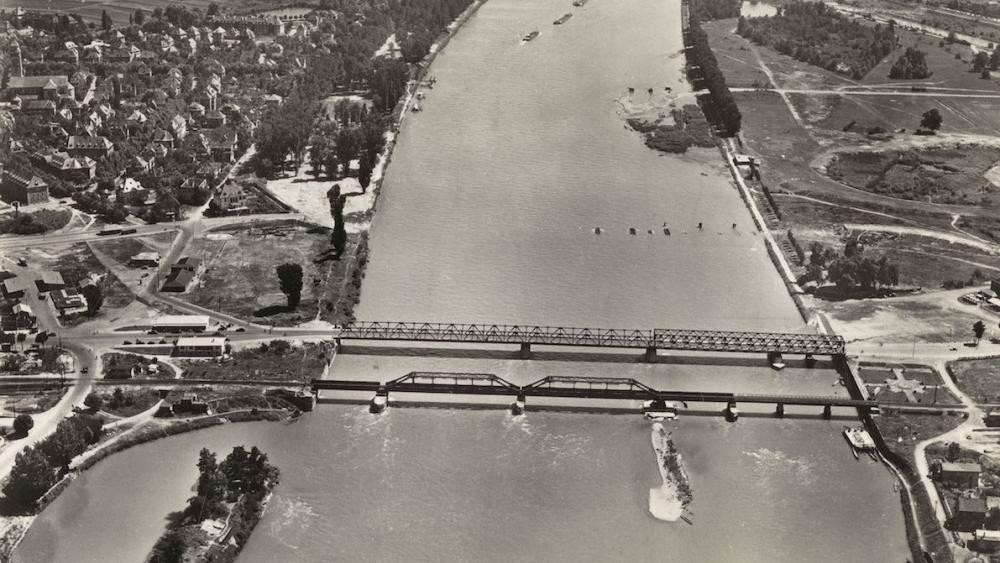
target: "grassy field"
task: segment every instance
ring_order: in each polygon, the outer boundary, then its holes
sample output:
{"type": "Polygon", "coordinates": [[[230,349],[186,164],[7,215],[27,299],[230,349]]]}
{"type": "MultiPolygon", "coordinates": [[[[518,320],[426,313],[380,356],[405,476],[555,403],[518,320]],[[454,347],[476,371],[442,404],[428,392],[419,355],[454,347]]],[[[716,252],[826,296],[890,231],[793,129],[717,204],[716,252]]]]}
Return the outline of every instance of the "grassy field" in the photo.
{"type": "Polygon", "coordinates": [[[984,359],[952,362],[948,364],[948,368],[959,389],[978,403],[1000,403],[1000,359],[984,359]]]}
{"type": "Polygon", "coordinates": [[[956,397],[944,386],[944,382],[934,368],[929,366],[914,366],[892,365],[888,366],[867,364],[861,364],[859,371],[859,375],[873,393],[878,388],[877,396],[878,400],[906,402],[905,393],[885,387],[886,380],[895,380],[895,375],[891,368],[897,368],[902,369],[903,377],[908,380],[919,382],[924,388],[914,394],[918,401],[925,404],[942,403],[951,404],[960,403],[960,400],[956,397]]]}
{"type": "Polygon", "coordinates": [[[155,371],[148,370],[136,377],[147,378],[174,379],[177,375],[177,371],[170,365],[164,362],[155,362],[149,358],[135,354],[116,352],[102,354],[102,363],[104,367],[103,377],[107,377],[109,369],[112,365],[126,364],[130,366],[138,363],[146,366],[155,365],[155,371]]]}
{"type": "Polygon", "coordinates": [[[960,415],[934,414],[912,414],[884,413],[874,419],[890,450],[906,460],[910,467],[914,467],[914,449],[917,443],[923,440],[940,435],[956,427],[964,421],[964,417],[960,415]]]}
{"type": "Polygon", "coordinates": [[[332,345],[325,343],[305,343],[300,346],[288,346],[287,342],[279,340],[256,347],[234,351],[230,359],[215,362],[186,360],[177,363],[183,370],[183,377],[193,379],[217,379],[221,381],[251,378],[252,379],[295,381],[305,381],[320,377],[332,354],[332,345]]]}
{"type": "Polygon", "coordinates": [[[214,232],[208,237],[193,241],[189,255],[203,258],[207,270],[184,298],[198,305],[257,322],[279,326],[290,326],[318,319],[341,322],[350,316],[357,295],[355,250],[361,240],[358,235],[349,235],[347,249],[340,261],[332,258],[328,231],[287,222],[214,232]],[[286,297],[280,290],[275,268],[282,263],[301,264],[304,273],[301,300],[296,310],[288,310],[286,297]]]}
{"type": "Polygon", "coordinates": [[[176,235],[173,231],[144,237],[119,238],[97,241],[90,243],[96,248],[124,266],[128,266],[130,259],[137,254],[143,252],[157,252],[163,255],[167,253],[176,235]]]}

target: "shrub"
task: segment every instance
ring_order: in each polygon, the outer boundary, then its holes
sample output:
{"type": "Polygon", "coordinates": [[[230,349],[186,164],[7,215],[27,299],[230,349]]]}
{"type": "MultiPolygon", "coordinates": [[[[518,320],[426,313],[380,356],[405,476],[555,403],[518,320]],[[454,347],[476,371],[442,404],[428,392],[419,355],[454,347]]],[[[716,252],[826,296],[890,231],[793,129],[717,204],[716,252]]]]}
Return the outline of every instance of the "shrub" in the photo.
{"type": "Polygon", "coordinates": [[[34,424],[33,418],[27,414],[20,414],[14,419],[13,426],[14,432],[20,435],[25,435],[33,428],[34,424]]]}

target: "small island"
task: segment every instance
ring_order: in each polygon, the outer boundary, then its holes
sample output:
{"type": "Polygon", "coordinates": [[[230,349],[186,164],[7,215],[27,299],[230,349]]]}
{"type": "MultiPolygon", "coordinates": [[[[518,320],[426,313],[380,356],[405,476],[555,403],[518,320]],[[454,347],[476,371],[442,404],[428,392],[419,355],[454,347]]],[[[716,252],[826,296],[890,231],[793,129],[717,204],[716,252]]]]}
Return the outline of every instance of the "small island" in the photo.
{"type": "Polygon", "coordinates": [[[651,441],[657,458],[658,466],[663,482],[660,487],[650,489],[649,502],[650,513],[657,519],[672,522],[682,519],[691,523],[683,514],[693,499],[692,492],[687,475],[683,470],[681,457],[672,440],[671,433],[666,430],[661,423],[655,423],[652,428],[651,441]]]}
{"type": "Polygon", "coordinates": [[[273,488],[278,482],[279,469],[269,463],[267,456],[255,446],[248,451],[242,446],[237,446],[221,463],[217,462],[217,455],[206,448],[201,449],[198,461],[199,476],[196,485],[196,494],[188,500],[188,505],[183,511],[171,515],[168,528],[158,541],[147,559],[147,563],[171,563],[194,560],[224,563],[234,561],[262,516],[273,488]]]}

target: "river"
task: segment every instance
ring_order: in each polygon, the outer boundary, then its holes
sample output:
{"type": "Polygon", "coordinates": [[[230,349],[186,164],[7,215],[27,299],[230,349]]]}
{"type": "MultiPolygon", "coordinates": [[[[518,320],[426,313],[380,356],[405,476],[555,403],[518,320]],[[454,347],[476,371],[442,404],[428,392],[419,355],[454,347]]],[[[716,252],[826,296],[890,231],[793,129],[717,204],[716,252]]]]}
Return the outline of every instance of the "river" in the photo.
{"type": "MultiPolygon", "coordinates": [[[[323,404],[296,424],[233,424],[175,437],[116,454],[79,478],[40,516],[14,557],[18,563],[139,561],[159,535],[167,513],[181,509],[194,481],[197,452],[204,444],[221,452],[235,444],[259,445],[283,471],[271,505],[240,558],[242,562],[383,561],[904,561],[907,556],[903,520],[889,472],[870,460],[855,461],[840,434],[843,421],[743,417],[733,425],[716,416],[684,416],[671,426],[694,490],[693,524],[661,522],[649,515],[649,491],[660,483],[647,422],[634,415],[530,411],[517,419],[501,409],[392,408],[376,417],[359,406],[323,404]]],[[[360,319],[528,323],[593,326],[806,330],[767,257],[763,242],[714,151],[679,157],[651,152],[623,122],[623,108],[660,100],[666,87],[683,94],[679,2],[675,0],[591,0],[580,10],[565,0],[489,0],[435,61],[423,113],[407,115],[384,186],[372,232],[372,255],[358,312],[360,319]],[[561,27],[550,23],[569,10],[575,16],[561,27]],[[520,37],[537,28],[540,37],[524,44],[520,37]]],[[[592,362],[585,355],[529,362],[456,353],[408,358],[370,351],[338,357],[335,376],[391,378],[416,369],[486,372],[521,383],[551,375],[629,376],[664,387],[762,392],[843,394],[833,371],[639,363],[623,353],[615,362],[592,362]]]]}

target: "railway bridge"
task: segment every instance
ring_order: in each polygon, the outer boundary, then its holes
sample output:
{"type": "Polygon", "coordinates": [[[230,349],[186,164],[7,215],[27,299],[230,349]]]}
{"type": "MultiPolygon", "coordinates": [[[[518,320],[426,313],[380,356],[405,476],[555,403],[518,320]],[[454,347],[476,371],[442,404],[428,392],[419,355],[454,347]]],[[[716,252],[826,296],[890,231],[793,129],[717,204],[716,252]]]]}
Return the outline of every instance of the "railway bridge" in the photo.
{"type": "Polygon", "coordinates": [[[743,353],[766,353],[773,356],[783,354],[803,354],[808,362],[816,355],[842,356],[846,347],[841,336],[813,334],[670,329],[622,329],[486,324],[393,322],[353,322],[343,325],[335,336],[336,345],[348,340],[502,344],[519,345],[522,359],[531,358],[531,345],[644,349],[647,361],[654,361],[658,350],[743,353]]]}

